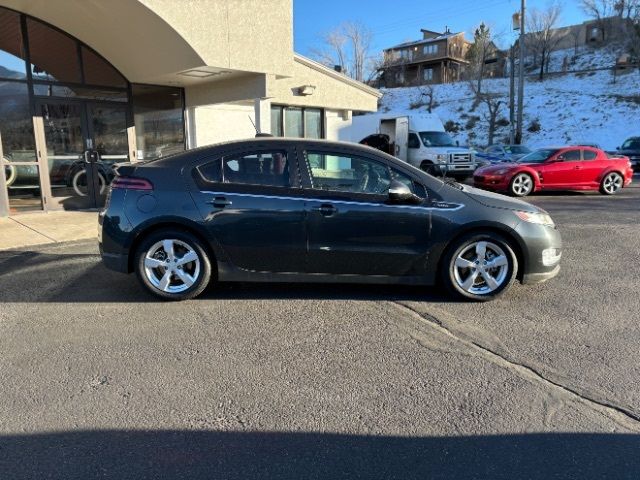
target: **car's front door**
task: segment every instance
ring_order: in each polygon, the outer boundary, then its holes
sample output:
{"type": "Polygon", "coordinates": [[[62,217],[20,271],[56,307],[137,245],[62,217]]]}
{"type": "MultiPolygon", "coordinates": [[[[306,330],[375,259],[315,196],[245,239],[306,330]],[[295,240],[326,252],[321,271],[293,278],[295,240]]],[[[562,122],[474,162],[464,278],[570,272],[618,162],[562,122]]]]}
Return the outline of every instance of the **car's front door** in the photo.
{"type": "Polygon", "coordinates": [[[572,149],[560,152],[536,169],[542,174],[542,184],[544,188],[562,188],[579,185],[580,183],[579,171],[582,167],[581,163],[581,153],[579,149],[572,149]]]}
{"type": "Polygon", "coordinates": [[[244,270],[263,272],[303,272],[306,255],[306,235],[304,201],[299,184],[294,150],[286,148],[266,147],[249,150],[235,151],[204,161],[191,172],[196,188],[193,195],[211,239],[216,242],[234,266],[244,270]]]}
{"type": "Polygon", "coordinates": [[[388,165],[385,160],[339,148],[311,148],[298,153],[302,167],[308,219],[308,250],[307,272],[312,273],[400,276],[419,275],[425,270],[430,234],[430,210],[426,206],[426,200],[421,203],[393,204],[388,202],[388,190],[391,180],[396,179],[408,185],[419,195],[425,198],[424,188],[408,174],[388,165]]]}

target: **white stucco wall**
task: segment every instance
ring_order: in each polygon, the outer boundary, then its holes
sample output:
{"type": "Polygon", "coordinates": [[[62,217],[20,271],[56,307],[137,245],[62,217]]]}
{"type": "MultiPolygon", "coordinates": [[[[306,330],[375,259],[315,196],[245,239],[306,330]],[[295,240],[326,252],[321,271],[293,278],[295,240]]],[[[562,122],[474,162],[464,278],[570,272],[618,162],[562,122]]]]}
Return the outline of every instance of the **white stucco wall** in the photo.
{"type": "MultiPolygon", "coordinates": [[[[188,109],[187,115],[188,119],[187,126],[190,148],[199,147],[216,143],[254,137],[256,133],[251,121],[256,122],[255,115],[255,108],[253,104],[218,104],[212,105],[192,107],[188,109]]],[[[351,112],[342,110],[325,110],[325,139],[351,141],[346,132],[351,124],[351,112]]]]}

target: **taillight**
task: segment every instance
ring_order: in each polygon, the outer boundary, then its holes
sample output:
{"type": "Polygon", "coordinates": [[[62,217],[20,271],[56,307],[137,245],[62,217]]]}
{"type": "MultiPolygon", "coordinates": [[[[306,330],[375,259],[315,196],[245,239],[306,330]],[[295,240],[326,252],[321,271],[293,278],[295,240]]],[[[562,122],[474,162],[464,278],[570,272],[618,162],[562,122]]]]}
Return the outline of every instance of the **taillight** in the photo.
{"type": "Polygon", "coordinates": [[[148,191],[153,190],[153,184],[148,180],[143,178],[122,176],[116,176],[113,180],[111,184],[111,189],[120,189],[139,190],[148,191]]]}

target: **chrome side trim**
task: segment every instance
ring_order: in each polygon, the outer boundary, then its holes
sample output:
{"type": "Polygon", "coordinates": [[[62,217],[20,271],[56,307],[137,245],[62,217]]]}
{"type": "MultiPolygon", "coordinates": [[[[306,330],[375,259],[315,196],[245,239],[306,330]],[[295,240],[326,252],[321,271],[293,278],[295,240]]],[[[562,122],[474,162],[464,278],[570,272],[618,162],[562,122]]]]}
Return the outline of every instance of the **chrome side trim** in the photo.
{"type": "Polygon", "coordinates": [[[430,211],[435,210],[458,211],[466,206],[463,204],[441,202],[437,202],[435,207],[416,206],[408,205],[389,205],[381,203],[377,203],[353,201],[325,199],[319,199],[303,197],[291,197],[272,195],[225,192],[202,191],[200,193],[220,196],[231,195],[243,197],[258,198],[301,201],[308,202],[327,203],[368,206],[392,208],[397,208],[430,211]]]}

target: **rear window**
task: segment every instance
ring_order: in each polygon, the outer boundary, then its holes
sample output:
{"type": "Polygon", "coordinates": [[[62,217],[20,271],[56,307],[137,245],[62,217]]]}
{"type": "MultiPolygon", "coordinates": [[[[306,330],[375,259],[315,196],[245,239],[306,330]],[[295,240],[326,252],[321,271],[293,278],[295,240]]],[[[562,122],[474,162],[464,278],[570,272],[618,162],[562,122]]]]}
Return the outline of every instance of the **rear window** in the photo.
{"type": "Polygon", "coordinates": [[[205,182],[230,184],[281,187],[289,187],[289,163],[286,152],[282,150],[265,151],[242,154],[228,155],[197,167],[198,174],[205,182]]]}

